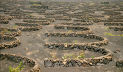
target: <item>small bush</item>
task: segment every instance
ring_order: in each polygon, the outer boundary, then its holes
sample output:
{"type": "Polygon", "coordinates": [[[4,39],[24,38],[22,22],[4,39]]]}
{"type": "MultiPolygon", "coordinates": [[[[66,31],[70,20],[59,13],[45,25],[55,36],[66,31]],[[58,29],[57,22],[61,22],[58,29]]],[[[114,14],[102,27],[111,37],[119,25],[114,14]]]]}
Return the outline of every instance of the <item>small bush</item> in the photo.
{"type": "Polygon", "coordinates": [[[10,66],[9,67],[9,72],[20,72],[24,67],[23,68],[23,63],[21,61],[18,66],[15,68],[14,68],[10,66]]]}

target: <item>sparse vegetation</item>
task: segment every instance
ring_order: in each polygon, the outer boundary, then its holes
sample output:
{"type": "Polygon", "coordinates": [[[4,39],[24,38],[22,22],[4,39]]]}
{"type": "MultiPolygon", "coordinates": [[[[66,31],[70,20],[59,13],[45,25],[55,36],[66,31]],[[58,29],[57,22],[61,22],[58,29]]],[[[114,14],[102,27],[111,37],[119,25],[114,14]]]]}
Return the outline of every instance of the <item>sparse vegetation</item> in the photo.
{"type": "MultiPolygon", "coordinates": [[[[68,72],[74,72],[78,71],[79,72],[83,71],[83,70],[88,72],[93,70],[95,72],[109,71],[110,72],[119,72],[116,64],[117,60],[122,60],[122,56],[123,50],[122,51],[123,43],[122,45],[123,37],[123,32],[122,34],[123,28],[123,6],[122,8],[123,3],[118,0],[108,1],[96,0],[90,1],[92,0],[63,0],[65,1],[59,0],[60,1],[52,0],[13,0],[1,0],[0,3],[0,64],[1,62],[0,68],[0,72],[43,72],[38,70],[40,70],[40,69],[44,71],[51,72],[65,72],[66,70],[65,66],[66,67],[70,67],[67,71],[68,72]],[[89,67],[89,69],[84,67],[93,65],[93,69],[89,67]],[[54,67],[54,69],[50,68],[42,68],[45,67],[54,67]],[[57,68],[55,67],[64,67],[64,68],[55,69],[57,68]],[[102,68],[97,69],[95,68],[100,67],[102,68]],[[111,62],[113,64],[107,64],[111,62]],[[68,2],[63,2],[66,1],[68,2]],[[19,62],[21,63],[16,63],[19,62]]],[[[121,66],[123,66],[122,63],[117,63],[121,66]]],[[[123,70],[118,69],[122,72],[123,70]]]]}
{"type": "Polygon", "coordinates": [[[7,29],[3,29],[2,33],[4,34],[7,33],[8,34],[12,32],[7,29]]]}
{"type": "Polygon", "coordinates": [[[73,31],[72,30],[68,30],[68,33],[72,33],[73,31]]]}
{"type": "Polygon", "coordinates": [[[79,56],[76,57],[78,58],[85,58],[85,54],[83,50],[79,55],[79,56]]]}
{"type": "Polygon", "coordinates": [[[57,57],[55,52],[50,52],[51,57],[54,59],[58,58],[57,57]]]}
{"type": "Polygon", "coordinates": [[[104,33],[104,35],[113,36],[119,36],[123,37],[123,34],[119,35],[115,35],[111,33],[104,33]]]}
{"type": "Polygon", "coordinates": [[[91,58],[95,58],[95,56],[91,56],[91,58]]]}
{"type": "Polygon", "coordinates": [[[9,72],[21,72],[24,67],[23,68],[23,63],[21,61],[18,66],[15,68],[11,66],[9,66],[9,72]]]}
{"type": "Polygon", "coordinates": [[[75,54],[71,54],[65,55],[61,58],[64,59],[72,59],[70,58],[76,59],[77,57],[77,59],[81,58],[85,58],[85,54],[84,51],[82,51],[78,54],[80,55],[75,54]]]}
{"type": "Polygon", "coordinates": [[[11,28],[16,29],[19,27],[16,25],[15,25],[11,28]]]}

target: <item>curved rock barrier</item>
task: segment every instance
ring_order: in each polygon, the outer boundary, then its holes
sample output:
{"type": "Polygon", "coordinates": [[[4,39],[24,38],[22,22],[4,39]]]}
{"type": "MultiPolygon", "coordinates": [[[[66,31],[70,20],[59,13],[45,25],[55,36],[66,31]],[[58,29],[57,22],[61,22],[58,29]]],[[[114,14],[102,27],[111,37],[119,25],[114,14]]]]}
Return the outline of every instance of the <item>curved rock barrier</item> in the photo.
{"type": "Polygon", "coordinates": [[[123,31],[123,27],[114,26],[110,26],[109,29],[113,29],[115,31],[123,31]]]}
{"type": "MultiPolygon", "coordinates": [[[[53,18],[36,18],[36,20],[41,20],[44,21],[42,20],[47,21],[54,22],[56,20],[53,18]]],[[[34,19],[35,19],[35,18],[34,17],[34,19]]]]}
{"type": "Polygon", "coordinates": [[[68,21],[73,20],[71,18],[67,17],[56,17],[55,20],[64,20],[68,21]]]}
{"type": "Polygon", "coordinates": [[[42,29],[41,25],[37,24],[24,23],[16,23],[14,24],[20,27],[18,28],[22,31],[36,31],[42,29]]]}
{"type": "Polygon", "coordinates": [[[120,60],[116,62],[116,66],[119,67],[123,67],[123,60],[120,60]]]}
{"type": "Polygon", "coordinates": [[[5,40],[7,42],[0,43],[0,49],[12,48],[17,46],[20,45],[20,41],[16,38],[11,36],[1,35],[0,36],[0,42],[4,41],[5,40]]]}
{"type": "Polygon", "coordinates": [[[115,16],[111,16],[110,19],[123,19],[123,15],[117,15],[115,16]]]}
{"type": "Polygon", "coordinates": [[[107,26],[123,26],[123,23],[121,22],[105,22],[104,25],[107,26]]]}
{"type": "Polygon", "coordinates": [[[0,24],[8,24],[10,22],[7,20],[0,20],[0,24]]]}
{"type": "Polygon", "coordinates": [[[122,13],[121,12],[109,11],[105,11],[105,13],[103,14],[113,16],[117,15],[121,15],[122,13]]]}
{"type": "Polygon", "coordinates": [[[79,27],[77,26],[73,26],[61,25],[55,25],[54,28],[57,29],[62,29],[75,30],[79,30],[83,31],[90,30],[89,28],[80,26],[79,27]]]}
{"type": "Polygon", "coordinates": [[[105,22],[105,20],[100,19],[96,19],[92,21],[96,23],[101,22],[105,22]]]}
{"type": "Polygon", "coordinates": [[[8,16],[0,15],[0,20],[12,20],[13,18],[14,17],[8,16]]]}
{"type": "Polygon", "coordinates": [[[74,22],[91,22],[89,20],[81,19],[78,19],[74,20],[74,22]]]}
{"type": "Polygon", "coordinates": [[[70,17],[66,16],[60,16],[50,15],[45,16],[48,18],[54,18],[56,20],[64,20],[68,21],[72,20],[70,17]]]}
{"type": "Polygon", "coordinates": [[[21,35],[21,31],[17,29],[13,29],[5,28],[0,28],[0,33],[3,33],[5,35],[12,36],[16,37],[14,36],[20,36],[21,35]]]}
{"type": "Polygon", "coordinates": [[[25,15],[22,17],[19,18],[22,19],[32,19],[36,17],[29,15],[25,15]]]}
{"type": "Polygon", "coordinates": [[[0,60],[4,60],[4,59],[17,63],[23,62],[24,65],[28,65],[28,66],[33,68],[27,71],[28,72],[40,72],[40,68],[37,62],[29,58],[21,56],[19,56],[12,54],[0,54],[0,60]]]}
{"type": "Polygon", "coordinates": [[[47,48],[61,47],[68,47],[68,48],[80,46],[93,45],[102,46],[103,45],[107,45],[108,44],[108,40],[105,38],[92,34],[84,34],[70,33],[66,34],[68,33],[45,33],[45,34],[48,38],[49,36],[54,37],[81,37],[89,39],[94,39],[99,40],[99,42],[95,42],[85,43],[75,43],[77,44],[69,43],[65,44],[67,43],[46,43],[45,46],[49,47],[47,48]]]}
{"type": "Polygon", "coordinates": [[[32,23],[37,23],[41,25],[49,25],[51,23],[49,21],[45,20],[34,20],[30,19],[32,20],[28,19],[27,20],[23,20],[23,22],[32,23]]]}
{"type": "Polygon", "coordinates": [[[76,26],[86,26],[93,25],[93,23],[88,23],[90,22],[86,23],[88,22],[80,22],[76,23],[62,23],[58,25],[66,25],[71,26],[69,25],[73,26],[71,25],[76,26]]]}
{"type": "MultiPolygon", "coordinates": [[[[57,29],[62,29],[73,30],[77,30],[76,34],[77,33],[83,33],[92,34],[92,30],[91,32],[90,28],[81,26],[77,27],[79,26],[73,26],[61,25],[55,25],[54,28],[57,29]]],[[[68,33],[74,33],[74,31],[70,32],[68,33]]],[[[67,33],[67,32],[66,31],[66,33],[67,33]]]]}
{"type": "Polygon", "coordinates": [[[24,17],[24,15],[18,14],[13,14],[11,15],[10,13],[10,17],[11,16],[15,19],[23,19],[24,17]]]}
{"type": "Polygon", "coordinates": [[[53,18],[46,18],[34,17],[30,17],[26,18],[26,17],[22,19],[27,19],[23,21],[25,21],[30,22],[27,20],[36,20],[47,21],[54,22],[56,20],[53,18]]]}
{"type": "MultiPolygon", "coordinates": [[[[75,58],[69,59],[56,59],[48,58],[44,60],[44,66],[47,67],[79,67],[84,66],[82,67],[90,66],[94,66],[98,64],[108,64],[111,60],[112,62],[112,55],[110,51],[106,49],[102,48],[98,48],[97,46],[92,46],[88,45],[85,47],[86,46],[82,46],[79,48],[77,49],[83,50],[87,50],[97,52],[103,54],[104,56],[97,57],[93,58],[77,58],[73,59],[75,58]]],[[[75,47],[71,48],[71,49],[75,49],[73,48],[75,47]]],[[[65,48],[64,48],[62,49],[67,49],[65,48]]]]}
{"type": "Polygon", "coordinates": [[[123,22],[123,20],[121,19],[107,19],[109,20],[105,20],[105,22],[123,22]]]}

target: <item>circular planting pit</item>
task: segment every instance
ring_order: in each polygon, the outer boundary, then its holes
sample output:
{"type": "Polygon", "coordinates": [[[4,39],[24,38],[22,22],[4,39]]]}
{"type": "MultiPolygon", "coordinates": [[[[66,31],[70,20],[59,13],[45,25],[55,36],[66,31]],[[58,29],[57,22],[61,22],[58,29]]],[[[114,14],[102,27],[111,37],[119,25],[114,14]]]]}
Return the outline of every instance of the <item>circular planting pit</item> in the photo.
{"type": "MultiPolygon", "coordinates": [[[[105,38],[93,34],[77,34],[77,33],[70,33],[70,34],[69,33],[45,33],[45,34],[47,37],[54,37],[55,38],[58,39],[58,38],[55,37],[62,37],[63,38],[64,37],[65,38],[66,37],[67,38],[67,37],[71,37],[71,38],[67,39],[69,40],[72,39],[72,37],[79,37],[79,38],[83,38],[83,39],[95,39],[95,40],[100,40],[96,42],[89,42],[89,43],[75,43],[74,45],[73,43],[57,43],[57,42],[56,43],[46,43],[46,45],[48,48],[59,47],[61,48],[61,47],[76,47],[76,46],[83,46],[83,45],[86,46],[86,45],[97,45],[97,46],[107,45],[108,44],[108,40],[105,38]]],[[[61,40],[63,40],[61,39],[61,40]]],[[[51,39],[52,40],[52,39],[51,39]]],[[[60,40],[59,40],[60,41],[60,40]]],[[[87,41],[87,40],[86,41],[87,41]]]]}
{"type": "MultiPolygon", "coordinates": [[[[106,49],[97,47],[98,46],[87,45],[85,46],[81,46],[77,48],[77,49],[84,50],[85,52],[85,50],[94,52],[102,54],[103,56],[88,58],[83,58],[83,53],[82,55],[80,54],[79,56],[71,58],[70,57],[68,58],[64,57],[60,58],[55,58],[57,57],[53,58],[48,58],[44,60],[44,66],[47,67],[77,67],[84,66],[82,67],[90,66],[94,66],[98,64],[108,64],[111,60],[112,62],[112,55],[110,51],[106,49]]],[[[65,49],[69,50],[67,49],[71,50],[76,49],[75,47],[71,47],[69,48],[62,48],[64,51],[64,49],[67,50],[65,49]]]]}
{"type": "Polygon", "coordinates": [[[92,42],[96,42],[100,41],[95,39],[91,39],[80,37],[48,37],[48,39],[47,43],[67,43],[65,44],[73,43],[77,44],[82,43],[88,43],[92,42]]]}
{"type": "Polygon", "coordinates": [[[116,31],[123,31],[123,23],[121,22],[105,22],[104,24],[105,26],[109,26],[109,29],[116,31]]]}
{"type": "Polygon", "coordinates": [[[29,19],[25,19],[27,20],[23,20],[23,22],[32,23],[36,23],[42,25],[49,25],[51,23],[47,20],[39,20],[29,19]]]}
{"type": "Polygon", "coordinates": [[[55,20],[64,20],[68,21],[73,20],[71,18],[67,17],[63,17],[65,16],[61,17],[56,17],[55,20]]]}
{"type": "Polygon", "coordinates": [[[69,33],[76,33],[74,32],[79,33],[83,33],[92,34],[92,31],[89,29],[91,28],[79,26],[73,26],[61,25],[55,25],[54,28],[58,30],[57,31],[63,32],[61,31],[66,32],[67,31],[69,33]]]}
{"type": "Polygon", "coordinates": [[[68,16],[60,16],[50,15],[45,16],[48,18],[54,18],[56,20],[63,20],[68,21],[73,20],[68,16]]]}
{"type": "Polygon", "coordinates": [[[0,35],[0,49],[11,48],[15,47],[19,45],[20,45],[20,41],[16,38],[11,36],[4,35],[0,35]]]}
{"type": "Polygon", "coordinates": [[[22,18],[26,20],[23,21],[28,22],[30,21],[28,20],[40,20],[44,22],[50,22],[48,21],[53,22],[56,20],[53,18],[46,18],[34,17],[27,17],[29,18],[24,17],[26,18],[22,18]]]}
{"type": "Polygon", "coordinates": [[[105,11],[104,15],[111,15],[109,16],[117,15],[121,15],[121,13],[120,12],[110,11],[105,11]]]}
{"type": "Polygon", "coordinates": [[[13,29],[5,28],[0,28],[0,33],[5,34],[3,35],[14,36],[15,37],[16,36],[20,36],[21,35],[21,31],[17,29],[13,29]]]}
{"type": "Polygon", "coordinates": [[[18,28],[22,31],[36,31],[42,29],[41,25],[37,24],[27,23],[16,23],[14,24],[20,27],[18,28]]]}
{"type": "Polygon", "coordinates": [[[121,22],[105,22],[104,25],[107,26],[123,26],[123,23],[121,22]]]}
{"type": "Polygon", "coordinates": [[[87,22],[89,23],[85,22],[78,22],[76,23],[63,23],[59,24],[62,25],[75,26],[86,26],[93,25],[93,23],[87,22]]]}
{"type": "Polygon", "coordinates": [[[74,20],[74,22],[91,22],[89,20],[81,19],[78,19],[74,20]]]}
{"type": "MultiPolygon", "coordinates": [[[[26,57],[18,56],[10,54],[0,54],[0,63],[3,65],[0,65],[0,71],[3,72],[8,72],[9,70],[10,65],[13,69],[13,67],[16,68],[17,68],[20,62],[22,62],[22,66],[23,68],[21,72],[40,72],[40,70],[39,66],[36,62],[36,61],[33,60],[26,57]]],[[[21,67],[21,66],[20,65],[20,67],[21,67]]]]}

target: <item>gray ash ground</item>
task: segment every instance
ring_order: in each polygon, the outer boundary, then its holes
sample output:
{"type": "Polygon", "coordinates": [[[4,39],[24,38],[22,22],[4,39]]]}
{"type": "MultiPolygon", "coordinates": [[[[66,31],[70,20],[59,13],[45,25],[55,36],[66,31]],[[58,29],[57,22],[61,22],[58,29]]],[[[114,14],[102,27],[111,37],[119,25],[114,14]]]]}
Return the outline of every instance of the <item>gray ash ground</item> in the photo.
{"type": "Polygon", "coordinates": [[[79,56],[81,55],[79,54],[83,54],[83,58],[90,58],[95,57],[104,56],[102,54],[89,51],[86,51],[85,49],[85,51],[77,49],[71,50],[60,50],[56,49],[58,50],[49,50],[49,52],[51,55],[50,59],[51,58],[53,58],[52,55],[55,55],[55,57],[61,59],[66,57],[66,59],[72,58],[73,59],[78,57],[79,56]]]}
{"type": "MultiPolygon", "coordinates": [[[[55,22],[51,23],[51,25],[46,26],[42,26],[42,29],[38,31],[26,32],[22,32],[22,35],[17,37],[21,42],[21,45],[17,47],[9,49],[6,49],[0,50],[0,53],[6,53],[20,55],[28,57],[33,59],[36,60],[41,67],[42,72],[123,72],[123,68],[118,68],[115,66],[115,62],[118,60],[119,60],[123,59],[123,37],[117,36],[110,36],[104,35],[105,32],[115,34],[123,34],[123,32],[117,32],[105,29],[108,28],[102,24],[104,23],[94,23],[93,25],[89,26],[88,26],[95,34],[100,36],[105,37],[108,39],[109,43],[108,45],[104,46],[103,47],[108,49],[112,51],[113,55],[113,61],[106,65],[98,64],[97,66],[85,67],[61,67],[49,68],[45,68],[43,64],[43,60],[46,58],[50,58],[51,56],[51,52],[56,53],[57,57],[60,57],[64,55],[65,54],[78,53],[78,50],[53,50],[49,49],[44,46],[45,42],[49,41],[50,42],[56,42],[58,43],[63,42],[63,43],[67,42],[71,42],[71,43],[77,40],[77,42],[95,42],[98,40],[91,40],[80,38],[63,38],[63,40],[61,36],[61,38],[51,37],[47,37],[46,38],[45,33],[50,32],[61,32],[59,31],[61,30],[55,30],[53,27],[53,25],[63,23],[68,21],[61,20],[63,21],[56,20],[55,22]]],[[[17,66],[17,64],[5,61],[0,61],[0,68],[0,72],[6,72],[8,71],[7,67],[9,66],[7,65],[17,66]],[[3,70],[1,67],[4,67],[3,70]]],[[[0,24],[0,26],[5,27],[10,27],[10,28],[15,25],[13,24],[17,22],[22,22],[22,21],[18,19],[13,19],[15,20],[11,20],[9,24],[5,25],[4,24],[0,24]]],[[[102,55],[100,54],[87,51],[85,51],[86,56],[87,58],[93,56],[97,57],[102,55]]],[[[61,31],[65,32],[67,31],[62,30],[61,31]]],[[[27,68],[28,70],[28,67],[27,68]]]]}
{"type": "Polygon", "coordinates": [[[79,37],[48,37],[48,41],[45,42],[52,43],[86,43],[99,41],[100,40],[90,39],[79,37]]]}
{"type": "MultiPolygon", "coordinates": [[[[118,60],[123,59],[123,51],[122,49],[123,37],[115,37],[105,36],[104,33],[105,32],[113,32],[115,34],[122,34],[120,33],[119,33],[112,31],[105,30],[106,27],[102,25],[95,24],[91,26],[88,26],[93,30],[95,34],[102,36],[106,37],[109,41],[109,44],[106,46],[103,47],[109,49],[113,52],[117,50],[119,50],[121,51],[117,53],[113,53],[114,60],[107,65],[103,65],[88,67],[81,67],[77,68],[77,67],[72,68],[74,67],[62,68],[47,68],[43,67],[43,60],[46,58],[51,58],[51,55],[52,51],[56,52],[56,54],[59,58],[60,57],[63,55],[59,53],[68,53],[68,55],[70,51],[72,50],[68,51],[54,50],[56,51],[47,48],[44,46],[46,38],[47,39],[48,39],[44,34],[50,29],[51,32],[51,28],[46,28],[44,27],[48,27],[48,26],[44,26],[42,30],[30,32],[23,32],[21,36],[17,37],[18,38],[20,39],[21,43],[21,45],[15,48],[1,50],[0,52],[3,53],[8,53],[13,54],[26,56],[34,59],[40,64],[41,68],[42,71],[45,72],[123,72],[123,69],[121,68],[117,68],[115,65],[116,60],[118,60]],[[100,27],[101,25],[101,29],[100,27]]],[[[96,56],[94,57],[102,56],[98,54],[100,53],[97,53],[89,52],[87,55],[87,57],[96,56]]],[[[87,41],[89,42],[90,40],[86,40],[87,43],[87,41]]],[[[51,42],[55,41],[57,40],[54,40],[51,42]]],[[[79,40],[81,41],[80,38],[79,40]]],[[[71,52],[73,53],[73,51],[71,52]]],[[[49,26],[50,27],[50,24],[49,26]]]]}
{"type": "MultiPolygon", "coordinates": [[[[9,61],[5,59],[6,60],[2,60],[1,59],[0,64],[1,62],[0,69],[1,67],[0,72],[8,72],[9,71],[9,67],[14,67],[15,68],[20,64],[18,63],[14,63],[16,62],[9,61]]],[[[24,65],[23,66],[23,70],[20,72],[24,72],[27,71],[31,69],[31,67],[24,65]]]]}

